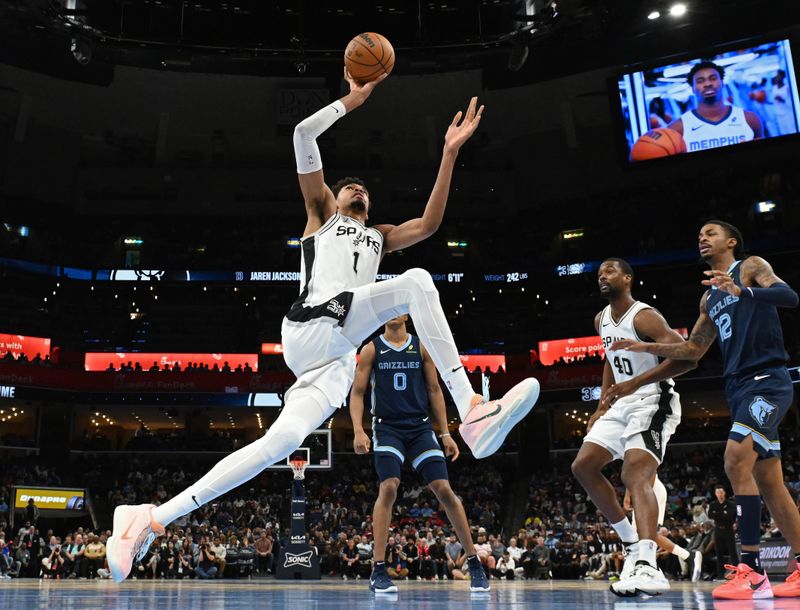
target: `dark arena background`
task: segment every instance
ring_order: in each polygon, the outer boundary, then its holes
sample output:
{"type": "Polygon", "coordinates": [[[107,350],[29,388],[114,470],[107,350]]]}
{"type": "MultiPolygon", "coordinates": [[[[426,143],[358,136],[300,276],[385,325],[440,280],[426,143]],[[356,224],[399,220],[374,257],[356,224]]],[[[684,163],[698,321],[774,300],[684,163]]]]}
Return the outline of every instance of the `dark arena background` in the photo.
{"type": "MultiPolygon", "coordinates": [[[[634,267],[633,296],[654,306],[685,339],[696,321],[706,267],[698,252],[698,231],[708,219],[721,219],[740,227],[748,253],[764,257],[788,286],[800,287],[800,101],[800,4],[792,0],[650,0],[280,1],[244,0],[2,0],[0,15],[0,608],[140,609],[529,608],[800,608],[800,597],[720,602],[711,595],[737,560],[719,542],[728,534],[740,543],[736,520],[714,521],[717,484],[734,497],[722,460],[731,426],[720,347],[713,344],[696,368],[676,380],[684,412],[658,472],[668,492],[663,534],[690,552],[689,562],[660,549],[656,560],[672,588],[661,596],[616,597],[610,590],[624,562],[620,539],[570,470],[601,394],[605,355],[593,318],[607,304],[598,287],[598,267],[607,257],[622,257],[634,267]],[[398,224],[422,214],[437,174],[447,126],[473,95],[486,107],[480,125],[458,155],[442,226],[423,243],[386,254],[377,273],[379,283],[418,266],[430,272],[472,385],[495,400],[526,376],[538,378],[542,395],[494,455],[477,461],[459,435],[459,413],[446,389],[447,426],[463,454],[448,466],[452,488],[463,503],[491,591],[471,594],[467,566],[447,561],[453,528],[436,498],[407,460],[390,523],[390,536],[418,552],[397,564],[397,594],[376,596],[369,588],[373,554],[372,512],[379,488],[372,455],[356,455],[348,404],[338,410],[292,454],[309,462],[300,491],[285,460],[169,525],[120,585],[110,580],[105,555],[116,505],[164,504],[229,454],[264,436],[284,409],[284,393],[296,380],[282,358],[281,321],[303,286],[300,266],[306,214],[295,168],[294,126],[350,91],[342,76],[344,47],[360,32],[379,32],[395,46],[395,68],[366,101],[317,138],[328,185],[348,175],[365,180],[371,201],[369,224],[398,224]],[[725,66],[722,100],[758,118],[762,137],[754,141],[695,140],[684,119],[685,152],[664,144],[664,129],[695,106],[686,73],[701,58],[725,66]],[[296,528],[310,556],[286,553],[298,541],[296,528]]],[[[800,421],[797,404],[800,358],[800,311],[792,307],[778,310],[796,396],[779,429],[786,486],[796,506],[800,497],[800,421]]],[[[761,563],[775,588],[795,571],[794,550],[764,504],[761,519],[761,563]]],[[[620,461],[603,470],[623,501],[620,461]]]]}

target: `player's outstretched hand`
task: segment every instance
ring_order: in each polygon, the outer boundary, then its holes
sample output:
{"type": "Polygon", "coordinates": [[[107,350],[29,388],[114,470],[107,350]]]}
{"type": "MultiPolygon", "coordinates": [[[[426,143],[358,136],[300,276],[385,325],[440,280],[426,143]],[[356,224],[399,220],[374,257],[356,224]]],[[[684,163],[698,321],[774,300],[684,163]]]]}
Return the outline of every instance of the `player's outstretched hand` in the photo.
{"type": "Polygon", "coordinates": [[[633,352],[645,352],[647,346],[644,342],[639,342],[629,339],[624,339],[613,342],[609,347],[607,351],[616,351],[623,350],[633,352]]]}
{"type": "Polygon", "coordinates": [[[716,287],[716,288],[734,296],[739,296],[743,290],[739,286],[735,284],[732,277],[726,272],[718,270],[707,270],[703,273],[709,278],[701,281],[701,283],[706,286],[716,287]]]}
{"type": "Polygon", "coordinates": [[[625,512],[631,512],[633,509],[630,491],[626,487],[626,489],[623,501],[623,508],[625,512]]]}
{"type": "Polygon", "coordinates": [[[370,449],[370,440],[368,435],[362,430],[355,433],[354,438],[354,450],[356,454],[367,454],[370,449]]]}
{"type": "Polygon", "coordinates": [[[484,106],[477,107],[477,97],[472,97],[470,101],[465,115],[461,111],[457,112],[445,135],[445,149],[451,152],[457,152],[460,148],[472,135],[479,125],[484,108],[484,106]]]}
{"type": "Polygon", "coordinates": [[[442,440],[445,456],[448,457],[452,456],[451,460],[456,461],[460,454],[460,450],[457,444],[453,438],[449,436],[444,436],[442,440]]]}
{"type": "Polygon", "coordinates": [[[362,103],[366,100],[378,84],[388,77],[388,74],[384,74],[372,81],[365,83],[355,80],[345,66],[344,73],[344,77],[350,87],[350,92],[359,96],[362,97],[362,103]]]}
{"type": "MultiPolygon", "coordinates": [[[[605,409],[598,408],[590,417],[587,423],[586,433],[588,434],[591,430],[593,426],[600,417],[605,413],[605,409]]],[[[601,399],[601,406],[603,401],[601,399]]]]}
{"type": "Polygon", "coordinates": [[[622,382],[610,386],[605,393],[601,401],[601,407],[605,409],[609,408],[620,398],[633,394],[638,389],[638,385],[631,380],[622,382]]]}

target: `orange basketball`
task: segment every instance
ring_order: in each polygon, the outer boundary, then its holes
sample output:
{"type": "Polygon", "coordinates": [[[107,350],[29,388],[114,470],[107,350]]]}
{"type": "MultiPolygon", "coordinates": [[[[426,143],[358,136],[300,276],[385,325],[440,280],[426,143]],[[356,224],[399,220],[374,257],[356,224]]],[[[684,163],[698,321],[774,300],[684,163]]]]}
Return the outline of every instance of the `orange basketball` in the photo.
{"type": "Polygon", "coordinates": [[[395,52],[390,42],[382,35],[371,32],[367,32],[358,35],[351,40],[345,49],[345,66],[352,77],[356,80],[364,83],[372,81],[384,74],[390,74],[394,66],[395,60],[395,52]]]}
{"type": "Polygon", "coordinates": [[[686,145],[684,140],[678,132],[667,128],[658,128],[647,132],[636,141],[632,147],[630,157],[632,161],[639,161],[656,158],[669,156],[686,152],[686,145]]]}

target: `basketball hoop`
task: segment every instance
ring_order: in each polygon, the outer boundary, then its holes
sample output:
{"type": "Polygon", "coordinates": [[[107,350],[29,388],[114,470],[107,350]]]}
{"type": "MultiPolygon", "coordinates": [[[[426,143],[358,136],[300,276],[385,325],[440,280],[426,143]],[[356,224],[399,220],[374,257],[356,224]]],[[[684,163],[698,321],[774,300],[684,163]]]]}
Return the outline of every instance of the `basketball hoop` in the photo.
{"type": "Polygon", "coordinates": [[[308,463],[305,459],[301,458],[296,458],[289,461],[289,465],[293,471],[295,480],[304,480],[304,473],[308,465],[308,463]]]}

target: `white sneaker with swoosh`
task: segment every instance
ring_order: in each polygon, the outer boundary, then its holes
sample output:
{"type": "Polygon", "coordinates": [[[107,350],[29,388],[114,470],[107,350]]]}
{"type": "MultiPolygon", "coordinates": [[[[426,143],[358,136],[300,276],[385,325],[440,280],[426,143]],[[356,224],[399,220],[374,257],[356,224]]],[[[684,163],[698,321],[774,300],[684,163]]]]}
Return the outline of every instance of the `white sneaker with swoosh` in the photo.
{"type": "Polygon", "coordinates": [[[141,558],[158,535],[164,535],[164,527],[152,519],[152,510],[156,507],[150,504],[134,505],[120,505],[114,510],[113,527],[113,532],[107,543],[107,559],[112,577],[117,583],[122,582],[129,575],[134,558],[141,558]]]}
{"type": "Polygon", "coordinates": [[[491,455],[497,451],[504,441],[511,429],[528,414],[535,404],[539,396],[540,386],[536,378],[531,377],[517,384],[499,400],[476,402],[469,411],[459,429],[460,434],[472,451],[474,457],[479,459],[491,455]]]}

